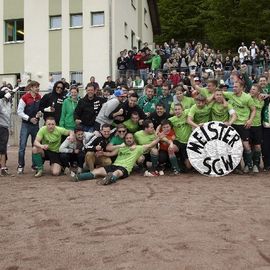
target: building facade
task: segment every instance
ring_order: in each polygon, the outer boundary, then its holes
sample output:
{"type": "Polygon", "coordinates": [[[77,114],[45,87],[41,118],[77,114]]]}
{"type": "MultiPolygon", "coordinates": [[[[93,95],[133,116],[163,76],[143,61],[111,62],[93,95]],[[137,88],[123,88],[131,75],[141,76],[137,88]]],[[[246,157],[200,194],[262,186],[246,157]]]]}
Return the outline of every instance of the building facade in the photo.
{"type": "Polygon", "coordinates": [[[121,50],[130,49],[134,46],[140,47],[144,42],[153,43],[153,34],[157,34],[160,30],[156,1],[151,0],[24,0],[0,0],[0,27],[3,31],[0,37],[0,80],[5,80],[14,84],[17,78],[21,78],[24,85],[28,79],[40,81],[42,90],[47,88],[50,74],[56,79],[63,77],[68,81],[75,80],[85,85],[91,76],[95,76],[97,82],[104,82],[107,75],[117,76],[116,60],[121,50]]]}

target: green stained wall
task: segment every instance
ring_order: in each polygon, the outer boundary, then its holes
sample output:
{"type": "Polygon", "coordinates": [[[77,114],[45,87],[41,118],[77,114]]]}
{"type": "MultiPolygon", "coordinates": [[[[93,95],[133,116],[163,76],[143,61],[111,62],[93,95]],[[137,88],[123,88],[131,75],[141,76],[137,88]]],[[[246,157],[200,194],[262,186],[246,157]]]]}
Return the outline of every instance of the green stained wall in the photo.
{"type": "Polygon", "coordinates": [[[83,34],[82,29],[70,29],[70,70],[73,71],[82,71],[83,69],[83,57],[82,52],[83,54],[82,41],[82,36],[83,34]]]}
{"type": "Polygon", "coordinates": [[[4,45],[4,73],[17,73],[24,72],[24,43],[16,43],[14,44],[8,44],[4,45]]]}
{"type": "MultiPolygon", "coordinates": [[[[62,8],[61,4],[61,0],[49,0],[49,13],[50,17],[52,15],[61,15],[62,10],[60,9],[62,8]]],[[[63,0],[66,1],[68,0],[63,0]]]]}
{"type": "Polygon", "coordinates": [[[71,14],[78,13],[82,13],[82,0],[69,0],[69,4],[70,12],[71,14]]]}
{"type": "Polygon", "coordinates": [[[56,30],[54,31],[49,31],[49,71],[52,72],[58,72],[62,70],[62,63],[61,65],[62,59],[62,37],[61,30],[56,30]]]}
{"type": "Polygon", "coordinates": [[[4,16],[4,20],[11,19],[15,19],[24,18],[24,0],[4,0],[4,13],[3,11],[4,16]]]}

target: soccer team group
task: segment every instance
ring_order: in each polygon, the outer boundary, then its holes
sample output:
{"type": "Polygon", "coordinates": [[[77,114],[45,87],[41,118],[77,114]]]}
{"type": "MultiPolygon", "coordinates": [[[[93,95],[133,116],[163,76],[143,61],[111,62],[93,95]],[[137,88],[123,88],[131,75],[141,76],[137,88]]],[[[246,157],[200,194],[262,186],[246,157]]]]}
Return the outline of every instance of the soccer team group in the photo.
{"type": "MultiPolygon", "coordinates": [[[[191,87],[180,85],[173,88],[166,81],[159,88],[149,84],[145,86],[143,93],[139,98],[135,90],[122,85],[109,95],[98,95],[94,85],[90,83],[85,87],[86,95],[80,99],[78,86],[71,86],[69,90],[65,89],[65,85],[61,80],[55,83],[52,92],[45,94],[42,98],[39,92],[39,83],[35,81],[30,81],[26,88],[26,93],[21,97],[18,105],[17,112],[22,121],[18,159],[17,174],[23,174],[25,166],[25,151],[28,137],[31,136],[33,145],[32,152],[32,167],[35,171],[35,177],[41,177],[44,173],[44,161],[49,160],[51,174],[57,176],[63,173],[70,175],[73,181],[81,181],[93,179],[98,179],[97,183],[104,185],[110,184],[129,176],[134,169],[143,171],[145,176],[158,176],[166,173],[181,174],[192,169],[186,150],[187,143],[192,130],[210,121],[221,121],[226,125],[231,126],[240,134],[244,150],[243,155],[244,167],[237,167],[236,173],[258,173],[262,155],[265,171],[270,169],[270,127],[269,110],[270,84],[267,76],[261,76],[256,84],[252,84],[245,72],[241,78],[235,75],[232,92],[220,85],[215,79],[208,80],[205,85],[193,75],[189,76],[191,87]],[[43,127],[39,126],[41,117],[45,121],[43,127]]],[[[12,101],[12,90],[3,87],[0,96],[0,135],[1,177],[9,174],[6,164],[10,120],[12,101]]]]}

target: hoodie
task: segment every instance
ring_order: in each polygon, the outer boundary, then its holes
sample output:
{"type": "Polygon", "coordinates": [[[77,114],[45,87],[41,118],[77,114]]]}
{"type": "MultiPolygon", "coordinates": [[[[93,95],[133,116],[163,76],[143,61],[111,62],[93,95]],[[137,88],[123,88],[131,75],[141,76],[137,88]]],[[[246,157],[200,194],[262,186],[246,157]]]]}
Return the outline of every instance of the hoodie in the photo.
{"type": "Polygon", "coordinates": [[[74,115],[75,107],[76,109],[78,102],[78,98],[77,100],[73,100],[72,97],[69,97],[65,99],[62,106],[62,109],[60,121],[60,127],[63,127],[69,130],[74,130],[76,126],[74,115]]]}
{"type": "Polygon", "coordinates": [[[43,115],[45,122],[48,117],[54,117],[56,122],[56,125],[59,125],[61,115],[62,107],[63,102],[66,97],[67,91],[63,90],[65,89],[65,84],[61,81],[57,81],[54,85],[52,92],[44,95],[41,100],[39,109],[43,114],[44,112],[44,117],[43,115]],[[61,93],[59,95],[56,91],[56,87],[58,84],[62,84],[63,89],[61,93]],[[54,107],[56,111],[52,112],[50,111],[50,107],[54,107]]]}

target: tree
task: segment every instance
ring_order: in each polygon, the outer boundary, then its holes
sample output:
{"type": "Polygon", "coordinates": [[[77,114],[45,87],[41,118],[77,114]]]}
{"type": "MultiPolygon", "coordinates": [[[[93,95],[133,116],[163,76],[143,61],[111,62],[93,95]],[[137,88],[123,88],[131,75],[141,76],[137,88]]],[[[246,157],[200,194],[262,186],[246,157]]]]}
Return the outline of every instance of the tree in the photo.
{"type": "Polygon", "coordinates": [[[190,1],[184,0],[177,0],[173,1],[169,0],[159,0],[158,3],[161,21],[162,33],[159,37],[155,37],[157,42],[169,41],[172,37],[181,42],[196,40],[209,43],[212,47],[225,50],[226,49],[237,48],[243,40],[247,45],[253,40],[267,39],[270,35],[270,9],[269,0],[262,0],[258,1],[250,0],[197,0],[190,1]]]}

